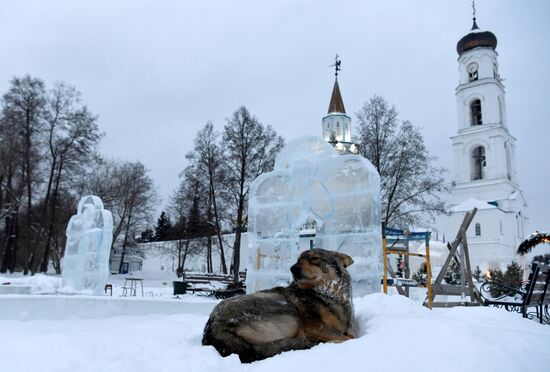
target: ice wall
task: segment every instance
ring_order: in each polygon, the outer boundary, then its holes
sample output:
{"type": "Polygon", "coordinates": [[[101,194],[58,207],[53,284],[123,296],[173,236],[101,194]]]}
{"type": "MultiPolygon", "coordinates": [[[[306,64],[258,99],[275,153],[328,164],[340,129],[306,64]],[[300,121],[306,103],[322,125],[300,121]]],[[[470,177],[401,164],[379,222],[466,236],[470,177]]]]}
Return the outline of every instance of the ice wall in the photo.
{"type": "Polygon", "coordinates": [[[279,285],[287,285],[291,279],[290,268],[301,252],[299,247],[300,231],[305,222],[316,221],[315,247],[346,253],[354,259],[354,264],[347,268],[352,276],[354,295],[359,296],[380,291],[381,259],[380,181],[377,171],[369,161],[359,155],[339,155],[332,146],[315,136],[307,136],[291,141],[279,154],[273,171],[259,176],[250,187],[248,218],[248,244],[247,289],[249,293],[279,285]]]}
{"type": "Polygon", "coordinates": [[[84,196],[78,204],[77,214],[71,217],[66,231],[67,241],[62,264],[62,283],[65,291],[84,291],[96,294],[102,293],[109,276],[109,259],[112,240],[113,221],[111,212],[105,209],[100,198],[96,196],[84,196]]]}

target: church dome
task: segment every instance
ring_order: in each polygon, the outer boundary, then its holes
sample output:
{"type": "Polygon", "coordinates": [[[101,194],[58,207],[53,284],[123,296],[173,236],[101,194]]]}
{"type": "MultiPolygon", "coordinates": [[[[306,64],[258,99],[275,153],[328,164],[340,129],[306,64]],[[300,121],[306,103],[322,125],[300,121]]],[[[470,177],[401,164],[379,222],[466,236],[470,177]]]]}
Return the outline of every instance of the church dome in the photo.
{"type": "Polygon", "coordinates": [[[473,49],[479,47],[487,47],[491,48],[495,51],[497,44],[497,38],[492,32],[488,31],[483,31],[479,29],[474,18],[472,27],[471,32],[466,35],[459,40],[457,44],[457,51],[460,56],[465,52],[473,49]]]}

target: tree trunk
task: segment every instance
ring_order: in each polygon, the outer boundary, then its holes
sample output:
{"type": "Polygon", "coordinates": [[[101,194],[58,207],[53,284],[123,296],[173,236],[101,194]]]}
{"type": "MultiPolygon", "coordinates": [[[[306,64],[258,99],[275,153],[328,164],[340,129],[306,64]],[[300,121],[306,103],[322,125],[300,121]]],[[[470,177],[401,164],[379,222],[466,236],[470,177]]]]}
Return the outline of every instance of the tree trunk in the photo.
{"type": "Polygon", "coordinates": [[[17,228],[18,214],[14,213],[5,217],[5,229],[6,233],[5,248],[4,256],[1,271],[2,273],[6,273],[8,270],[11,274],[14,272],[16,267],[17,251],[17,228]]]}
{"type": "Polygon", "coordinates": [[[57,237],[55,245],[55,249],[53,251],[52,263],[55,270],[56,274],[61,274],[61,265],[60,260],[61,262],[60,253],[61,255],[60,244],[59,240],[57,237]]]}
{"type": "Polygon", "coordinates": [[[35,240],[34,245],[36,247],[40,246],[40,245],[43,240],[44,229],[48,224],[47,216],[48,208],[50,201],[51,191],[55,176],[55,169],[57,165],[55,156],[52,160],[52,166],[50,170],[50,173],[42,210],[39,218],[40,224],[35,240]]]}
{"type": "Polygon", "coordinates": [[[130,226],[131,216],[128,216],[127,224],[126,225],[125,234],[122,247],[121,258],[119,266],[119,274],[122,274],[123,264],[125,256],[126,247],[128,242],[128,237],[130,226]]]}
{"type": "Polygon", "coordinates": [[[237,215],[237,222],[236,226],[235,239],[233,249],[233,278],[235,283],[239,283],[240,256],[240,252],[241,236],[243,219],[244,201],[244,196],[241,191],[241,197],[239,201],[239,205],[237,215]]]}
{"type": "Polygon", "coordinates": [[[220,261],[223,274],[227,274],[227,267],[221,234],[221,230],[219,220],[216,197],[215,195],[212,177],[210,177],[210,191],[212,194],[212,202],[214,210],[214,214],[216,233],[218,241],[220,252],[220,261]]]}
{"type": "Polygon", "coordinates": [[[211,192],[209,196],[209,201],[207,211],[207,218],[206,231],[205,231],[207,235],[207,270],[208,274],[213,272],[212,257],[212,235],[211,237],[212,224],[211,219],[212,221],[212,210],[211,203],[213,195],[211,192]]]}
{"type": "Polygon", "coordinates": [[[44,254],[42,260],[40,271],[46,273],[48,268],[49,260],[50,247],[52,239],[55,217],[57,206],[57,202],[59,191],[59,187],[63,165],[63,161],[61,161],[59,165],[59,169],[56,176],[54,189],[51,198],[52,200],[50,210],[50,214],[47,233],[46,242],[44,250],[44,254]]]}
{"type": "Polygon", "coordinates": [[[210,235],[208,236],[207,237],[207,271],[208,273],[212,273],[213,272],[212,257],[212,239],[210,235]]]}
{"type": "Polygon", "coordinates": [[[182,278],[186,277],[185,276],[185,272],[184,268],[187,255],[190,242],[190,239],[187,239],[187,241],[185,247],[184,253],[181,264],[182,272],[182,278]]]}
{"type": "MultiPolygon", "coordinates": [[[[182,254],[183,243],[181,239],[177,241],[178,257],[177,272],[178,274],[181,267],[182,272],[183,274],[183,269],[181,264],[182,258],[181,254],[182,254]]],[[[178,275],[178,277],[180,277],[179,273],[178,275]]]]}
{"type": "Polygon", "coordinates": [[[31,236],[30,232],[32,228],[32,179],[30,151],[32,145],[30,124],[30,113],[27,109],[26,118],[25,149],[25,177],[27,193],[27,212],[26,221],[27,229],[29,229],[29,236],[26,237],[26,244],[27,252],[32,252],[30,258],[25,266],[24,271],[25,275],[29,273],[34,274],[32,270],[34,263],[36,252],[36,246],[31,249],[31,236]]]}

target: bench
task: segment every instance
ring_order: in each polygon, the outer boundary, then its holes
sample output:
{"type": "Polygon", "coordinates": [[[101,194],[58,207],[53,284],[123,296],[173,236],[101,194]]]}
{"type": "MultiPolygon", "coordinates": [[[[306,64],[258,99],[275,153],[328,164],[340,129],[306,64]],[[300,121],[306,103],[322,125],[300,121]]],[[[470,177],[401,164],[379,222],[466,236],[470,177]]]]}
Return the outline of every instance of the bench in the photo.
{"type": "Polygon", "coordinates": [[[531,272],[528,282],[523,285],[519,290],[507,286],[499,282],[491,281],[484,283],[480,288],[480,293],[485,306],[493,306],[520,313],[526,318],[532,319],[537,318],[541,324],[550,324],[550,316],[549,312],[550,298],[550,290],[549,286],[550,278],[550,266],[538,263],[534,263],[531,268],[531,272]],[[490,295],[492,291],[502,292],[503,294],[495,298],[490,295]],[[528,308],[535,308],[535,311],[528,312],[528,308]]]}
{"type": "Polygon", "coordinates": [[[193,293],[200,292],[204,292],[210,295],[214,295],[216,298],[221,299],[231,297],[238,294],[244,294],[244,284],[246,277],[246,272],[239,272],[239,285],[236,285],[232,275],[216,274],[186,274],[183,279],[183,281],[186,285],[186,291],[189,291],[193,293]],[[224,288],[216,288],[216,282],[221,284],[224,288]]]}

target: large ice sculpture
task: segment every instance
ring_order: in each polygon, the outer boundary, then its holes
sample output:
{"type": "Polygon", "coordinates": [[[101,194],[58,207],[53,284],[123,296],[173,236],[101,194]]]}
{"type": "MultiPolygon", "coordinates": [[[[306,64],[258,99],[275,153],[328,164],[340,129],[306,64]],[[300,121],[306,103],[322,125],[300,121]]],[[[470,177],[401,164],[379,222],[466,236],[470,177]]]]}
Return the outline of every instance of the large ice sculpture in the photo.
{"type": "Polygon", "coordinates": [[[289,143],[277,157],[274,170],[258,177],[250,187],[249,206],[247,288],[249,293],[278,285],[285,285],[291,281],[290,267],[296,260],[301,251],[307,249],[300,241],[300,235],[307,223],[308,236],[313,236],[315,247],[347,253],[355,260],[349,269],[353,282],[354,295],[359,296],[380,291],[381,259],[380,180],[377,171],[369,161],[358,155],[339,155],[334,148],[317,137],[308,136],[299,138],[289,143]]]}
{"type": "Polygon", "coordinates": [[[84,291],[99,295],[103,290],[109,276],[109,259],[112,240],[113,221],[111,212],[105,209],[100,198],[96,196],[84,196],[78,204],[77,214],[71,217],[66,231],[67,239],[62,268],[63,286],[66,291],[84,291]]]}

